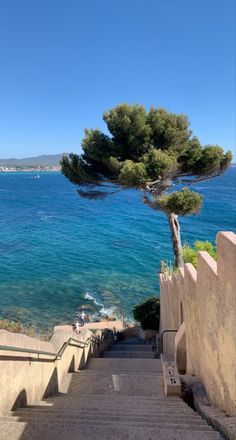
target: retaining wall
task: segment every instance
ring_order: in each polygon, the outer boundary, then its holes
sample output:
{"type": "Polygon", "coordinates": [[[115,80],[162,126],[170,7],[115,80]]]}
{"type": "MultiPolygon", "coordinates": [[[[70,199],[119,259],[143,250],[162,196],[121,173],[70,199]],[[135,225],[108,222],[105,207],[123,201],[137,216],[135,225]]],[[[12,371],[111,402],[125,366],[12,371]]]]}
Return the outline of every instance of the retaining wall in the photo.
{"type": "Polygon", "coordinates": [[[96,335],[89,330],[82,330],[79,335],[72,331],[71,326],[57,326],[55,330],[50,342],[43,342],[38,339],[29,337],[25,335],[10,333],[0,329],[0,345],[18,347],[26,349],[26,352],[22,353],[11,351],[4,351],[0,349],[0,412],[2,413],[30,403],[35,403],[46,397],[53,395],[59,392],[67,392],[71,378],[70,373],[85,366],[89,356],[99,356],[99,353],[113,343],[113,333],[109,330],[97,330],[96,335]],[[93,336],[100,337],[105,333],[108,337],[99,345],[91,340],[86,348],[78,348],[75,343],[67,346],[61,358],[54,361],[52,356],[27,353],[28,349],[57,353],[65,342],[71,337],[79,341],[84,341],[93,336]]]}
{"type": "Polygon", "coordinates": [[[198,377],[204,385],[209,401],[229,415],[236,415],[236,235],[231,232],[220,232],[217,236],[217,264],[207,252],[199,252],[197,271],[191,264],[187,264],[171,277],[160,273],[160,288],[161,314],[160,331],[167,329],[180,329],[174,341],[174,335],[164,335],[164,353],[176,354],[176,347],[184,328],[186,335],[186,367],[187,373],[198,377]]]}

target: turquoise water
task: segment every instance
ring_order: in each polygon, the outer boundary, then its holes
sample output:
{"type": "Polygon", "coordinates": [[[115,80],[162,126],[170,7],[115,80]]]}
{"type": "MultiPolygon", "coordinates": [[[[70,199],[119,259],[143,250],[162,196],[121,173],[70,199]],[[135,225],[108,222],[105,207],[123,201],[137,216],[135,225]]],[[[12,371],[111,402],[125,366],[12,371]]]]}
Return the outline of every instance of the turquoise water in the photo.
{"type": "MultiPolygon", "coordinates": [[[[86,304],[94,312],[114,314],[121,308],[129,317],[133,305],[146,297],[158,293],[157,273],[161,259],[171,260],[172,251],[167,221],[163,214],[153,211],[141,202],[140,192],[128,190],[117,194],[104,200],[87,200],[79,197],[74,186],[69,183],[60,173],[40,173],[40,180],[35,173],[20,173],[8,174],[0,173],[0,316],[35,324],[38,327],[50,327],[57,323],[71,321],[80,306],[86,304]]],[[[193,242],[197,239],[209,239],[213,241],[218,230],[235,230],[236,210],[236,168],[232,167],[225,175],[210,182],[202,183],[195,187],[204,195],[205,201],[200,215],[181,219],[183,241],[193,242]]]]}

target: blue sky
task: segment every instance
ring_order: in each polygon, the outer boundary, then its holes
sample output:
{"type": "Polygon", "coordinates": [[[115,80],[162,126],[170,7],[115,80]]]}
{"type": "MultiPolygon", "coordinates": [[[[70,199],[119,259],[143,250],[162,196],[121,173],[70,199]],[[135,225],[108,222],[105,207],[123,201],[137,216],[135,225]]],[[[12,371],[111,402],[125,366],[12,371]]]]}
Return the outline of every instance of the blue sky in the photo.
{"type": "Polygon", "coordinates": [[[236,119],[235,108],[236,93],[235,88],[235,0],[85,0],[0,0],[0,157],[22,157],[43,154],[53,154],[61,152],[79,152],[84,127],[105,128],[102,119],[102,112],[120,103],[142,103],[147,109],[152,105],[188,115],[193,132],[198,136],[203,144],[220,144],[226,149],[235,150],[235,124],[236,119]]]}

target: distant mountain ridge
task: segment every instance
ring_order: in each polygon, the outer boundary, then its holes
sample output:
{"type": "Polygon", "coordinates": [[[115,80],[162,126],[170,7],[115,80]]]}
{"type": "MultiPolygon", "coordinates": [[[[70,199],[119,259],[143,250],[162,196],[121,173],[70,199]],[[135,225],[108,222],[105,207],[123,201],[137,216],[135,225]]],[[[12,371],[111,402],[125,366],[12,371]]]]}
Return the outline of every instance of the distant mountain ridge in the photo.
{"type": "Polygon", "coordinates": [[[50,167],[54,166],[59,167],[60,165],[60,161],[63,155],[69,153],[60,153],[62,154],[50,155],[41,155],[36,157],[32,157],[19,159],[14,158],[4,159],[0,159],[0,166],[17,166],[21,167],[28,166],[50,166],[50,167]]]}

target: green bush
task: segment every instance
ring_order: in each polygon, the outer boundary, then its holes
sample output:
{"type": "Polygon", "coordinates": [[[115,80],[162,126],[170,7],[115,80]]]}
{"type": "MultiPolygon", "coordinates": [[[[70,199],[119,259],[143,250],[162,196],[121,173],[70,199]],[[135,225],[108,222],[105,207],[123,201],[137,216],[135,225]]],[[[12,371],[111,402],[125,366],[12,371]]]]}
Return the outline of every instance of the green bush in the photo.
{"type": "Polygon", "coordinates": [[[143,330],[151,329],[154,330],[159,330],[160,312],[160,299],[157,297],[152,297],[140,303],[133,308],[133,313],[134,319],[140,323],[143,330]]]}
{"type": "Polygon", "coordinates": [[[197,257],[198,251],[204,251],[208,252],[215,261],[217,257],[216,248],[211,242],[207,241],[196,241],[193,247],[189,246],[191,245],[185,244],[183,247],[183,257],[184,263],[192,263],[195,268],[197,267],[197,257]]]}

